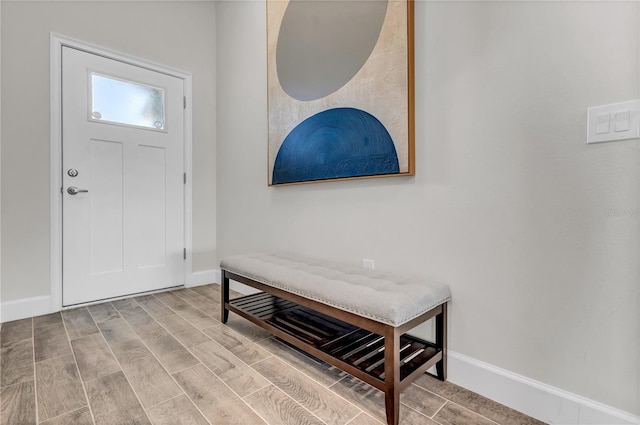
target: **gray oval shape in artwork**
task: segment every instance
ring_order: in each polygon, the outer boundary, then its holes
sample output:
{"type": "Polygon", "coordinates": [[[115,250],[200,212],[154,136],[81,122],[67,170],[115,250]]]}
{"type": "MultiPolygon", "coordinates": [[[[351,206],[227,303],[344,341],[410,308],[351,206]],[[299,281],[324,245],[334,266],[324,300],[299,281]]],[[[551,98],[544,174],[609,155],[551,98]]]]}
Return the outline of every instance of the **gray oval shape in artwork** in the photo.
{"type": "Polygon", "coordinates": [[[336,91],[349,81],[361,69],[376,45],[386,14],[387,0],[357,1],[291,0],[286,9],[281,25],[277,43],[276,58],[277,72],[280,83],[286,93],[293,98],[303,101],[315,100],[326,96],[336,91]]]}

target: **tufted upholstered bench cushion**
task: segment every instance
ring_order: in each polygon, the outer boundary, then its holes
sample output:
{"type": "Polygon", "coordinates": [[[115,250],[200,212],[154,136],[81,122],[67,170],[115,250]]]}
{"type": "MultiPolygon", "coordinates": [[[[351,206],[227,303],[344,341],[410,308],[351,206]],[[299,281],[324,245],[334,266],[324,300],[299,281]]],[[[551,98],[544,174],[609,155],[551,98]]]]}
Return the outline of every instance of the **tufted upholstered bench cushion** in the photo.
{"type": "Polygon", "coordinates": [[[397,327],[450,300],[450,292],[447,285],[430,282],[415,278],[398,277],[394,274],[365,269],[359,267],[313,259],[293,254],[275,253],[273,254],[256,254],[231,256],[221,260],[221,268],[230,272],[270,286],[278,288],[379,322],[397,327]]]}

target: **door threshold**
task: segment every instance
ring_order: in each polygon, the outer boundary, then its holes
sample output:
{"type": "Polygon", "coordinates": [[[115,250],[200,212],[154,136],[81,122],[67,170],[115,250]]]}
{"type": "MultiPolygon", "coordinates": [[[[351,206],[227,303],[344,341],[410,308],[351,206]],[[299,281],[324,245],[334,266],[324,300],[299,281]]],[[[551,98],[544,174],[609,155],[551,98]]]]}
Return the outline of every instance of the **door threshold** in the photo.
{"type": "Polygon", "coordinates": [[[62,306],[62,311],[104,303],[114,301],[132,298],[145,295],[151,295],[159,293],[172,291],[178,289],[185,288],[185,285],[177,285],[175,286],[169,287],[156,290],[146,291],[135,293],[117,297],[105,298],[98,300],[93,301],[62,306]]]}

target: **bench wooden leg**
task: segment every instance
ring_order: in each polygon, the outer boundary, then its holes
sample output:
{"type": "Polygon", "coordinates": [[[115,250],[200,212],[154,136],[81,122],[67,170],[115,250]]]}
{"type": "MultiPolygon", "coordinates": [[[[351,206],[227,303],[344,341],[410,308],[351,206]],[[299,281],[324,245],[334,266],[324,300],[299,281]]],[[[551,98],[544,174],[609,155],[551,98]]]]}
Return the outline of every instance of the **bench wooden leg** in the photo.
{"type": "Polygon", "coordinates": [[[436,346],[442,350],[442,360],[436,363],[437,376],[439,380],[446,381],[447,377],[447,305],[446,301],[442,306],[442,312],[436,316],[436,346]]]}
{"type": "Polygon", "coordinates": [[[226,307],[229,300],[229,279],[227,275],[225,270],[222,270],[221,293],[221,319],[220,319],[222,323],[226,323],[228,321],[229,311],[226,307]]]}
{"type": "Polygon", "coordinates": [[[387,422],[388,425],[399,425],[400,389],[399,383],[400,379],[399,357],[400,341],[400,334],[395,328],[390,326],[387,329],[385,336],[385,403],[387,422]]]}

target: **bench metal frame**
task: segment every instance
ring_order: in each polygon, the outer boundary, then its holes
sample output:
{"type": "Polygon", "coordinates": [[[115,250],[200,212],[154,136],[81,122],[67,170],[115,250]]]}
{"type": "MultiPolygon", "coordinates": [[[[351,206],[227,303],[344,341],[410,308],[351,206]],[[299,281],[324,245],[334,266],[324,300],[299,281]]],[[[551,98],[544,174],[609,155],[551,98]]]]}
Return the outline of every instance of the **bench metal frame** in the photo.
{"type": "Polygon", "coordinates": [[[400,393],[415,379],[435,365],[438,379],[446,381],[447,365],[447,306],[446,302],[397,327],[383,323],[274,287],[256,281],[223,269],[221,289],[221,321],[226,324],[230,310],[249,320],[290,344],[354,376],[384,392],[387,421],[388,425],[398,425],[399,421],[400,393]],[[229,295],[229,283],[230,279],[255,288],[266,293],[338,320],[345,323],[384,337],[383,348],[384,355],[382,379],[375,377],[352,364],[330,354],[263,319],[230,302],[229,295]],[[425,343],[434,354],[417,365],[412,365],[411,372],[401,378],[402,357],[400,352],[401,346],[401,337],[425,343]],[[436,335],[434,344],[404,335],[411,329],[435,316],[436,335]]]}

